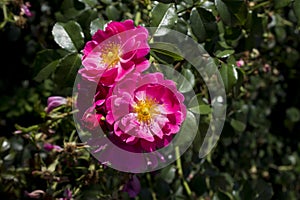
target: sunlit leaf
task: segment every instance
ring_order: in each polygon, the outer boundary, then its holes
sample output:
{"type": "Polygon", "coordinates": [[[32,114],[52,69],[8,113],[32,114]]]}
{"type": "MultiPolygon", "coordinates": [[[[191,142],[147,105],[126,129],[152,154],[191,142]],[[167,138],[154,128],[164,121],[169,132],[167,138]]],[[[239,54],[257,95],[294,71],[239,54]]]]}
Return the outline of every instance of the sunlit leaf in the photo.
{"type": "Polygon", "coordinates": [[[202,97],[199,93],[198,95],[195,95],[190,101],[188,105],[188,109],[194,113],[199,114],[205,115],[206,114],[210,114],[212,110],[211,109],[210,105],[206,104],[202,99],[202,97]]]}
{"type": "Polygon", "coordinates": [[[175,24],[176,21],[178,17],[176,13],[175,8],[173,4],[168,4],[158,3],[153,9],[151,13],[152,17],[151,18],[151,27],[157,27],[155,34],[158,35],[163,35],[167,33],[169,31],[166,29],[171,29],[175,24]]]}
{"type": "Polygon", "coordinates": [[[236,83],[237,81],[237,72],[234,66],[232,65],[230,65],[222,64],[222,67],[220,69],[220,73],[223,80],[226,91],[229,92],[236,83]]]}
{"type": "Polygon", "coordinates": [[[104,29],[104,25],[106,24],[105,20],[101,18],[96,18],[98,19],[93,20],[90,25],[90,34],[93,35],[94,35],[94,33],[98,30],[102,30],[104,29]]]}
{"type": "Polygon", "coordinates": [[[82,48],[84,44],[84,36],[82,30],[80,26],[77,22],[73,21],[70,21],[66,23],[61,23],[59,22],[55,24],[52,30],[52,33],[54,37],[55,42],[61,47],[71,52],[76,52],[82,49],[82,48]]]}
{"type": "Polygon", "coordinates": [[[152,51],[172,57],[175,60],[173,61],[178,61],[183,60],[182,54],[178,48],[178,47],[173,44],[164,42],[157,42],[153,43],[150,43],[150,47],[152,51]]]}
{"type": "Polygon", "coordinates": [[[220,58],[224,58],[228,57],[233,54],[234,54],[235,51],[233,50],[226,50],[220,51],[220,50],[216,52],[216,57],[220,58]]]}
{"type": "Polygon", "coordinates": [[[179,85],[179,90],[180,92],[184,93],[188,92],[192,90],[195,84],[195,77],[193,73],[190,69],[183,69],[182,71],[182,75],[184,76],[183,80],[180,86],[179,85]]]}

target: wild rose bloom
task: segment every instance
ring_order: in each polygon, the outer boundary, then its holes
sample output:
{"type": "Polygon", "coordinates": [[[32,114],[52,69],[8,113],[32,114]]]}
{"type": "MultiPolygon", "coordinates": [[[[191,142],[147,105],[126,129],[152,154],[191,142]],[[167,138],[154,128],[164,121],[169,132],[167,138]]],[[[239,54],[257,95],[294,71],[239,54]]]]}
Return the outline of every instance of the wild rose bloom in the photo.
{"type": "Polygon", "coordinates": [[[48,98],[47,103],[47,108],[46,112],[48,113],[52,111],[53,109],[62,105],[68,104],[67,103],[67,99],[63,97],[59,96],[52,96],[48,98]]]}
{"type": "Polygon", "coordinates": [[[150,49],[147,41],[148,37],[148,33],[147,29],[141,26],[135,27],[133,20],[126,20],[122,22],[109,22],[104,30],[99,30],[93,35],[92,40],[87,43],[83,51],[84,54],[82,60],[83,67],[79,72],[84,79],[95,82],[100,82],[104,85],[109,86],[122,79],[127,74],[133,71],[140,72],[146,70],[149,66],[149,61],[144,57],[149,53],[150,49]]]}
{"type": "Polygon", "coordinates": [[[175,83],[173,81],[164,79],[163,74],[159,73],[155,73],[143,75],[135,73],[127,77],[122,81],[116,84],[115,87],[111,88],[111,94],[106,101],[106,106],[107,112],[106,121],[113,126],[113,133],[120,140],[128,145],[133,145],[136,147],[148,152],[152,152],[169,144],[172,139],[173,135],[179,132],[181,123],[183,122],[186,116],[186,109],[183,103],[184,99],[183,95],[177,91],[175,83]]]}
{"type": "Polygon", "coordinates": [[[131,179],[126,183],[123,189],[123,191],[128,193],[129,197],[132,198],[136,197],[139,193],[141,189],[141,185],[139,180],[138,179],[136,175],[133,175],[131,179]]]}

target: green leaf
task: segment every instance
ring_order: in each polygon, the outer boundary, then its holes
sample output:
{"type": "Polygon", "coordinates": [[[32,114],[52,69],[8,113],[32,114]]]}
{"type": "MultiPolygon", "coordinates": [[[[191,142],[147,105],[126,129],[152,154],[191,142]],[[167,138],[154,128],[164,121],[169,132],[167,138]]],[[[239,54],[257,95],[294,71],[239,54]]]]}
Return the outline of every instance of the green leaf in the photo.
{"type": "Polygon", "coordinates": [[[214,187],[217,192],[219,190],[224,191],[231,191],[234,184],[234,180],[233,179],[229,174],[225,173],[221,173],[215,176],[211,177],[211,182],[213,189],[214,187]]]}
{"type": "Polygon", "coordinates": [[[246,128],[246,124],[245,123],[238,120],[232,119],[230,123],[233,128],[239,132],[243,132],[246,128]]]}
{"type": "Polygon", "coordinates": [[[179,146],[185,145],[192,142],[198,130],[198,126],[197,121],[195,116],[192,112],[188,111],[187,112],[186,118],[185,120],[181,126],[180,133],[178,133],[178,137],[176,137],[174,138],[174,142],[175,144],[179,144],[179,146]]]}
{"type": "Polygon", "coordinates": [[[29,127],[23,127],[17,124],[15,124],[15,128],[18,130],[22,131],[24,133],[29,133],[33,131],[36,131],[40,128],[39,125],[33,125],[29,127]]]}
{"type": "Polygon", "coordinates": [[[80,69],[81,63],[81,58],[79,54],[75,53],[70,53],[72,54],[69,54],[63,58],[62,58],[58,64],[57,69],[55,73],[55,82],[61,87],[65,87],[69,86],[69,87],[73,86],[79,67],[80,69]]]}
{"type": "Polygon", "coordinates": [[[247,20],[248,12],[247,6],[244,0],[233,0],[235,1],[229,0],[215,0],[216,6],[222,20],[228,25],[243,25],[245,24],[247,20]]]}
{"type": "Polygon", "coordinates": [[[202,95],[200,94],[198,94],[194,96],[190,101],[188,105],[188,109],[194,113],[199,114],[200,114],[204,115],[209,114],[211,113],[211,109],[210,105],[206,104],[202,99],[202,95]]]}
{"type": "Polygon", "coordinates": [[[47,169],[48,172],[53,173],[55,171],[56,167],[59,163],[58,158],[54,161],[54,162],[49,165],[47,169]]]}
{"type": "Polygon", "coordinates": [[[268,200],[272,198],[273,194],[274,194],[273,189],[270,183],[267,183],[261,179],[257,179],[259,180],[246,181],[243,185],[242,189],[240,193],[241,195],[240,194],[241,199],[250,200],[254,199],[259,200],[268,200]]]}
{"type": "Polygon", "coordinates": [[[300,113],[299,109],[295,108],[296,107],[291,107],[292,108],[288,108],[286,111],[287,118],[292,122],[296,122],[300,121],[300,113]]]}
{"type": "Polygon", "coordinates": [[[284,27],[280,26],[276,26],[275,29],[276,39],[277,37],[278,42],[281,42],[282,43],[286,41],[287,33],[286,34],[286,29],[284,27]]]}
{"type": "Polygon", "coordinates": [[[237,72],[234,66],[235,65],[227,65],[223,63],[222,62],[222,66],[220,70],[220,73],[223,80],[226,91],[229,92],[236,83],[237,81],[237,72]]]}
{"type": "Polygon", "coordinates": [[[244,0],[242,0],[232,3],[227,3],[227,4],[229,7],[229,9],[236,18],[238,20],[239,24],[240,25],[244,25],[246,23],[248,15],[248,10],[246,4],[244,0]]]}
{"type": "Polygon", "coordinates": [[[92,21],[96,19],[103,19],[103,18],[99,16],[99,15],[95,9],[87,9],[83,11],[82,10],[81,14],[76,17],[76,20],[80,25],[82,29],[85,36],[85,37],[89,38],[91,37],[90,32],[90,26],[92,21]]]}
{"type": "Polygon", "coordinates": [[[197,38],[199,42],[204,42],[207,36],[204,24],[196,8],[193,8],[191,13],[190,18],[191,28],[193,33],[197,38]]]}
{"type": "Polygon", "coordinates": [[[34,80],[38,82],[42,82],[42,81],[47,79],[56,69],[59,62],[59,60],[56,60],[52,62],[42,69],[37,75],[38,76],[35,76],[34,80]]]}
{"type": "Polygon", "coordinates": [[[185,93],[190,91],[194,89],[193,88],[195,84],[195,77],[193,73],[190,69],[183,69],[182,72],[182,74],[184,77],[180,86],[179,89],[180,92],[185,93]]]}
{"type": "Polygon", "coordinates": [[[36,56],[33,64],[34,76],[35,76],[44,68],[54,61],[59,59],[66,55],[67,53],[68,52],[61,49],[62,50],[46,49],[39,52],[38,52],[36,56]]]}
{"type": "Polygon", "coordinates": [[[178,17],[173,4],[168,4],[158,3],[153,9],[151,13],[151,24],[149,24],[153,27],[157,27],[156,34],[159,35],[163,35],[167,33],[167,30],[164,30],[164,28],[170,29],[173,28],[178,17]]]}
{"type": "Polygon", "coordinates": [[[90,34],[93,35],[99,30],[103,30],[104,29],[104,25],[106,24],[105,20],[102,18],[98,18],[94,20],[93,20],[90,25],[90,34]]]}
{"type": "Polygon", "coordinates": [[[224,58],[228,57],[233,54],[234,54],[235,51],[233,50],[226,50],[222,51],[218,50],[216,53],[216,57],[220,58],[224,58]]]}
{"type": "Polygon", "coordinates": [[[80,26],[77,22],[73,21],[70,21],[66,23],[61,23],[59,22],[54,25],[52,32],[55,42],[61,47],[71,52],[76,52],[83,48],[84,42],[84,35],[80,26]]]}
{"type": "Polygon", "coordinates": [[[10,150],[10,144],[8,140],[4,137],[1,137],[0,140],[0,153],[7,151],[9,148],[10,150]]]}
{"type": "Polygon", "coordinates": [[[183,60],[182,54],[179,48],[173,44],[164,42],[154,42],[149,44],[152,51],[172,57],[174,60],[175,61],[179,61],[183,60]]]}
{"type": "Polygon", "coordinates": [[[3,159],[4,161],[9,162],[13,161],[14,160],[16,156],[16,152],[14,151],[10,151],[12,152],[8,152],[10,153],[6,155],[3,159]]]}
{"type": "Polygon", "coordinates": [[[174,0],[158,0],[158,2],[161,2],[166,4],[174,2],[174,0]]]}
{"type": "Polygon", "coordinates": [[[166,182],[170,184],[171,183],[172,183],[175,177],[176,173],[176,168],[174,166],[170,165],[169,166],[163,169],[162,170],[160,175],[160,179],[161,178],[166,181],[166,182]]]}
{"type": "Polygon", "coordinates": [[[102,3],[107,4],[111,4],[112,2],[112,0],[100,0],[102,3]]]}
{"type": "Polygon", "coordinates": [[[230,25],[232,24],[232,18],[231,13],[230,13],[228,8],[225,3],[221,0],[215,0],[216,7],[219,14],[222,20],[225,24],[230,25]]]}
{"type": "Polygon", "coordinates": [[[83,3],[84,3],[90,7],[93,7],[97,5],[98,3],[98,1],[96,0],[78,0],[83,3]]]}
{"type": "Polygon", "coordinates": [[[287,6],[293,1],[290,0],[274,0],[275,8],[275,9],[279,9],[287,6]]]}
{"type": "Polygon", "coordinates": [[[84,8],[84,4],[78,1],[70,0],[64,0],[61,5],[60,12],[56,12],[55,15],[57,20],[56,21],[64,22],[68,22],[69,20],[73,19],[79,15],[83,9],[84,8]],[[78,9],[79,6],[82,10],[78,9]]]}
{"type": "Polygon", "coordinates": [[[300,1],[299,0],[295,0],[293,4],[293,9],[296,17],[298,21],[298,25],[300,25],[300,1]]]}
{"type": "Polygon", "coordinates": [[[114,21],[118,21],[120,18],[121,12],[115,7],[116,6],[111,5],[107,6],[105,11],[106,15],[108,18],[109,19],[114,21]]]}
{"type": "Polygon", "coordinates": [[[191,13],[190,18],[191,28],[193,33],[197,38],[199,43],[200,42],[204,42],[207,38],[210,38],[215,37],[213,36],[217,34],[217,29],[216,20],[212,13],[212,12],[209,11],[203,8],[193,8],[191,13]]]}

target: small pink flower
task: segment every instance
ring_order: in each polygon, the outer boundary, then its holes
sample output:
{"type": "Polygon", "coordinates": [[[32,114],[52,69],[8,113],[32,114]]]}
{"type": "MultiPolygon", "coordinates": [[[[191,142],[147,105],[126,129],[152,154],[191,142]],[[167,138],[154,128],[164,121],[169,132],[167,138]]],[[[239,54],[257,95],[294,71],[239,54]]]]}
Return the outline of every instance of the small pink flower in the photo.
{"type": "Polygon", "coordinates": [[[52,96],[48,98],[47,103],[47,108],[46,112],[49,113],[55,108],[61,106],[61,105],[65,105],[67,103],[67,99],[63,97],[59,96],[52,96]]]}
{"type": "Polygon", "coordinates": [[[236,62],[237,67],[241,67],[245,65],[245,64],[244,60],[241,59],[236,62]]]}
{"type": "Polygon", "coordinates": [[[179,132],[181,123],[183,122],[186,116],[186,109],[183,103],[184,99],[183,95],[177,91],[174,81],[164,79],[163,74],[159,73],[153,73],[144,75],[137,74],[133,74],[111,88],[111,93],[106,102],[106,106],[107,112],[106,121],[113,127],[114,135],[118,137],[122,142],[128,145],[133,145],[146,151],[151,152],[168,145],[171,140],[173,135],[179,132]]]}
{"type": "Polygon", "coordinates": [[[123,191],[128,193],[129,197],[132,198],[136,197],[139,193],[141,189],[141,185],[139,180],[138,179],[136,175],[133,175],[131,179],[126,183],[123,189],[123,191]]]}
{"type": "Polygon", "coordinates": [[[99,30],[93,35],[92,40],[87,43],[83,51],[84,52],[82,63],[84,67],[78,71],[84,79],[95,82],[100,82],[104,85],[108,86],[112,85],[117,81],[121,80],[124,76],[133,71],[141,72],[145,70],[149,67],[149,61],[144,57],[149,53],[150,49],[148,43],[148,33],[147,29],[141,26],[135,27],[133,20],[126,20],[123,22],[109,22],[104,30],[99,30]]]}
{"type": "Polygon", "coordinates": [[[24,15],[24,13],[27,17],[31,17],[32,15],[31,11],[29,9],[31,6],[29,2],[24,3],[26,4],[22,4],[20,10],[21,8],[21,13],[19,14],[24,15]]]}
{"type": "Polygon", "coordinates": [[[268,64],[266,64],[263,66],[263,70],[265,73],[270,72],[271,68],[272,67],[268,64]]]}
{"type": "Polygon", "coordinates": [[[44,145],[44,149],[47,151],[52,151],[53,150],[59,152],[60,152],[64,149],[63,148],[57,145],[54,145],[49,143],[45,143],[44,145]]]}

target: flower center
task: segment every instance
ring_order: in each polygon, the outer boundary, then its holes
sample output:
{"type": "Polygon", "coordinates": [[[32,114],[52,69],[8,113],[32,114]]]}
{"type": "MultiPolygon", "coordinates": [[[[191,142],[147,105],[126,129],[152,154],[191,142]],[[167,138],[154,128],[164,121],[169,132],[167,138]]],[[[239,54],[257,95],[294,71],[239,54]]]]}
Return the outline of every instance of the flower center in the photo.
{"type": "Polygon", "coordinates": [[[113,68],[120,60],[119,54],[120,52],[120,45],[115,43],[109,43],[104,47],[100,56],[101,60],[101,64],[106,65],[107,68],[113,68]]]}
{"type": "Polygon", "coordinates": [[[149,124],[150,123],[153,116],[153,114],[155,114],[159,113],[157,110],[157,103],[154,99],[150,98],[146,98],[145,100],[141,100],[137,102],[134,106],[134,111],[137,115],[137,118],[139,122],[145,123],[149,124]]]}

